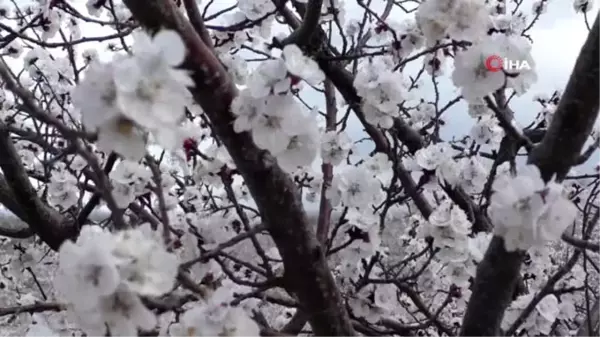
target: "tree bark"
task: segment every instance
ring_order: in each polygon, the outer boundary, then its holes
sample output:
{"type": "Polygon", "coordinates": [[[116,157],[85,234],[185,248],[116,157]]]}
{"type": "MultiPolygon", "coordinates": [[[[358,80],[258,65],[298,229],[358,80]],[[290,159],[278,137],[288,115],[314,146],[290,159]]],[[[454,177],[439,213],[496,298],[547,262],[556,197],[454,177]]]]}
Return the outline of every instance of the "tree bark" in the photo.
{"type": "MultiPolygon", "coordinates": [[[[587,39],[582,48],[549,128],[540,144],[533,149],[527,161],[540,167],[543,178],[547,181],[555,175],[562,180],[578,157],[598,115],[599,99],[599,20],[597,16],[587,39]]],[[[477,270],[474,286],[460,332],[460,336],[493,336],[500,335],[500,327],[505,311],[510,304],[516,280],[519,276],[523,252],[506,252],[502,237],[495,236],[477,270]]]]}
{"type": "Polygon", "coordinates": [[[292,180],[275,162],[273,157],[255,146],[249,133],[235,133],[232,126],[234,118],[230,110],[230,105],[237,92],[229,76],[217,58],[203,42],[190,24],[173,5],[170,0],[124,0],[134,16],[144,27],[154,31],[163,28],[173,29],[179,32],[188,47],[188,55],[183,67],[191,72],[196,87],[190,89],[195,99],[199,103],[214,126],[219,139],[223,142],[245,180],[266,225],[284,261],[286,286],[298,297],[302,311],[306,313],[315,335],[355,335],[340,294],[326,261],[324,251],[308,221],[299,191],[292,180]]]}

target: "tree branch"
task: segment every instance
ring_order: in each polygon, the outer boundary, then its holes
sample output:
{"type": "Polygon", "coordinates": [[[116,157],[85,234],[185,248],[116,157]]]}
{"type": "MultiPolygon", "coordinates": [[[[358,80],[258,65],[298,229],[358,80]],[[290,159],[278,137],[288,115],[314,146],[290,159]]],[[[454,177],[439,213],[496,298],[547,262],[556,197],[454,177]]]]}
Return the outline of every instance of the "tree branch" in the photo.
{"type": "Polygon", "coordinates": [[[594,25],[579,55],[564,92],[560,100],[549,127],[542,141],[532,152],[529,158],[529,162],[537,165],[540,169],[545,180],[549,180],[555,173],[560,181],[565,177],[571,167],[575,165],[582,149],[591,132],[598,115],[599,103],[599,51],[598,14],[594,25]]]}
{"type": "Polygon", "coordinates": [[[260,210],[261,216],[282,256],[284,263],[286,284],[297,296],[303,309],[309,316],[309,321],[316,335],[355,335],[341,297],[326,261],[324,252],[308,222],[307,216],[303,208],[301,196],[293,181],[279,166],[274,163],[274,158],[255,146],[249,133],[235,133],[232,126],[234,118],[230,110],[231,101],[237,93],[229,75],[212,52],[202,41],[193,28],[169,0],[125,0],[124,2],[139,22],[144,26],[155,31],[162,28],[174,29],[180,33],[187,46],[189,53],[183,67],[191,71],[195,86],[191,91],[195,99],[201,106],[213,124],[219,139],[223,142],[248,185],[249,190],[260,210]]]}
{"type": "Polygon", "coordinates": [[[65,239],[76,237],[78,231],[72,223],[66,221],[66,219],[55,210],[44,204],[38,196],[36,191],[33,187],[23,166],[20,157],[11,140],[9,132],[4,128],[5,124],[0,121],[0,166],[13,193],[18,206],[22,211],[23,218],[34,232],[39,235],[41,239],[53,249],[57,250],[65,239]]]}
{"type": "MultiPolygon", "coordinates": [[[[546,181],[556,174],[561,181],[575,162],[583,146],[591,131],[598,114],[599,70],[599,25],[597,16],[592,30],[582,48],[564,93],[560,101],[550,126],[541,143],[532,150],[529,157],[529,163],[537,165],[546,181]]],[[[506,252],[502,237],[494,236],[482,261],[478,267],[470,299],[460,332],[460,336],[490,336],[499,335],[500,327],[506,308],[510,305],[514,288],[520,275],[523,252],[506,252]]]]}
{"type": "Polygon", "coordinates": [[[323,0],[309,0],[308,4],[296,3],[295,6],[304,8],[304,15],[303,20],[300,26],[281,43],[284,45],[291,44],[304,45],[310,42],[312,36],[317,30],[319,26],[319,21],[323,4],[323,0]]]}
{"type": "Polygon", "coordinates": [[[61,311],[65,309],[65,306],[59,303],[47,302],[49,303],[38,303],[27,305],[8,307],[4,308],[0,308],[0,317],[9,315],[13,315],[23,313],[36,313],[48,311],[61,311]]]}
{"type": "Polygon", "coordinates": [[[18,239],[23,239],[31,237],[34,234],[27,224],[10,211],[6,211],[5,213],[0,213],[0,236],[18,239]]]}
{"type": "Polygon", "coordinates": [[[187,13],[190,22],[206,46],[212,50],[214,47],[213,42],[207,29],[204,23],[204,21],[198,7],[196,0],[182,0],[187,13]]]}
{"type": "Polygon", "coordinates": [[[20,239],[27,238],[34,234],[27,224],[26,221],[25,213],[16,201],[12,190],[6,181],[3,174],[0,174],[0,203],[6,207],[6,216],[0,216],[0,236],[3,236],[20,239]]]}
{"type": "MultiPolygon", "coordinates": [[[[79,228],[85,224],[90,215],[94,210],[100,203],[102,194],[99,192],[95,192],[92,196],[88,201],[79,214],[77,218],[76,223],[79,228]]],[[[108,158],[105,165],[104,170],[103,170],[105,174],[109,174],[113,167],[118,157],[115,153],[111,153],[108,158]]]]}

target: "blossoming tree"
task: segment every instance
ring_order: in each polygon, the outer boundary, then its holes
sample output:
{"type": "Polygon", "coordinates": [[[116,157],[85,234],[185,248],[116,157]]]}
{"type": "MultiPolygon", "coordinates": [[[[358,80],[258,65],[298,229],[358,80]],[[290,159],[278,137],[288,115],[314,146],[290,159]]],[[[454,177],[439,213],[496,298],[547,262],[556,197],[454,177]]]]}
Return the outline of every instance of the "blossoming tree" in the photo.
{"type": "Polygon", "coordinates": [[[597,163],[598,129],[594,129],[599,107],[599,19],[588,0],[574,0],[574,10],[583,14],[589,33],[563,91],[536,94],[531,110],[539,111],[526,127],[516,121],[524,112],[512,110],[511,98],[526,93],[537,79],[529,31],[553,1],[539,0],[526,9],[522,1],[486,0],[345,0],[240,0],[228,6],[219,1],[167,0],[0,1],[0,116],[0,203],[5,208],[0,226],[0,314],[2,335],[174,336],[337,335],[598,335],[598,231],[600,179],[597,163]],[[448,138],[441,132],[462,103],[475,125],[448,138]],[[525,61],[532,67],[491,71],[485,67],[488,56],[525,61]],[[446,98],[438,89],[446,74],[460,94],[446,98]]]}

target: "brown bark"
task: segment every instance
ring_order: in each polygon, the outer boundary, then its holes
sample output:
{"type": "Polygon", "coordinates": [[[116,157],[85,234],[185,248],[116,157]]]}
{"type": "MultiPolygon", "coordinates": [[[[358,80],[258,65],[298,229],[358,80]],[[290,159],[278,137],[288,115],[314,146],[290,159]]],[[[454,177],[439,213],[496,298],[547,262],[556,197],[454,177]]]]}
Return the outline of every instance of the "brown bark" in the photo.
{"type": "MultiPolygon", "coordinates": [[[[599,20],[597,15],[593,28],[582,48],[549,128],[541,142],[530,154],[529,163],[537,165],[546,181],[556,174],[561,180],[576,161],[591,131],[598,114],[599,100],[599,20]]],[[[523,252],[506,252],[502,238],[495,235],[482,261],[478,267],[472,294],[469,302],[460,333],[461,336],[495,336],[500,334],[500,327],[505,311],[510,304],[513,291],[520,273],[523,252]]]]}
{"type": "Polygon", "coordinates": [[[245,180],[252,195],[261,213],[261,216],[278,248],[284,261],[285,277],[288,288],[299,298],[301,309],[306,313],[315,334],[331,336],[336,335],[355,335],[341,296],[326,262],[324,251],[307,219],[299,192],[291,178],[276,165],[273,157],[256,147],[248,133],[235,133],[232,126],[234,120],[229,105],[237,92],[229,76],[216,57],[203,42],[189,23],[168,0],[124,0],[138,22],[152,31],[164,28],[174,29],[180,33],[186,44],[189,52],[183,67],[191,71],[195,86],[191,91],[196,101],[200,104],[214,126],[216,133],[227,149],[245,180]]]}

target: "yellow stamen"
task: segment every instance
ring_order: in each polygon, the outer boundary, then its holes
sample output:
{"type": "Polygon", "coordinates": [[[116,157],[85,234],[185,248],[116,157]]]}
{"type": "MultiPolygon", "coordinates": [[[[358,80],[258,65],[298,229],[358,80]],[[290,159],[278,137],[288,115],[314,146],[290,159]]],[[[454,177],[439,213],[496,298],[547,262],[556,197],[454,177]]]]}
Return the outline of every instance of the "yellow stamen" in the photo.
{"type": "Polygon", "coordinates": [[[133,132],[134,124],[131,120],[124,118],[120,118],[117,122],[117,126],[118,132],[125,135],[129,135],[133,132]]]}

